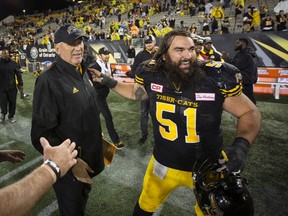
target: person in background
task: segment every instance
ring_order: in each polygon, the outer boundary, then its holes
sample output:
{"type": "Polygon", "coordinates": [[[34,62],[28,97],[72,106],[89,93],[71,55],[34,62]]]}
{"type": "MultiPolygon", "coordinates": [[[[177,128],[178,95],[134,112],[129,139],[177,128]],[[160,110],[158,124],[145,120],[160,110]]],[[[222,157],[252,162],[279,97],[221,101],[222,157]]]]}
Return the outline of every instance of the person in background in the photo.
{"type": "Polygon", "coordinates": [[[231,22],[230,24],[229,17],[227,16],[222,20],[221,25],[221,34],[227,34],[231,33],[229,31],[229,27],[231,27],[231,22]]]}
{"type": "MultiPolygon", "coordinates": [[[[142,63],[151,59],[156,52],[157,49],[156,44],[156,40],[154,36],[150,35],[144,38],[145,48],[144,50],[140,52],[136,55],[135,60],[132,66],[131,65],[132,77],[134,78],[137,72],[136,72],[138,68],[142,63]]],[[[144,100],[141,100],[141,115],[140,119],[141,137],[138,141],[139,144],[143,144],[147,140],[148,134],[148,129],[149,111],[150,103],[148,99],[144,100]]]]}
{"type": "Polygon", "coordinates": [[[195,45],[195,49],[196,57],[198,60],[202,60],[203,62],[205,60],[201,54],[202,48],[203,50],[203,45],[204,41],[202,37],[196,36],[198,37],[194,37],[192,38],[195,45]]]}
{"type": "Polygon", "coordinates": [[[72,25],[67,24],[60,27],[55,33],[54,38],[56,55],[55,60],[51,66],[37,77],[34,90],[33,99],[31,138],[33,146],[41,153],[43,153],[43,147],[39,141],[40,137],[46,138],[52,146],[58,146],[68,138],[72,141],[76,143],[76,148],[78,152],[77,164],[53,184],[53,188],[58,202],[59,212],[61,216],[84,216],[87,201],[91,190],[92,178],[103,172],[104,166],[103,149],[101,123],[97,103],[97,95],[86,71],[87,67],[83,61],[84,51],[84,39],[88,38],[78,29],[72,25]]]}
{"type": "Polygon", "coordinates": [[[205,37],[204,39],[203,48],[201,52],[201,54],[203,58],[203,59],[208,60],[218,61],[222,61],[221,56],[221,54],[217,51],[216,50],[213,46],[212,43],[212,39],[209,37],[205,37]]]}
{"type": "Polygon", "coordinates": [[[0,123],[4,123],[7,114],[8,112],[8,120],[12,123],[16,122],[17,121],[15,117],[16,108],[17,94],[17,89],[19,89],[21,93],[23,90],[23,83],[22,76],[19,65],[14,61],[10,58],[9,51],[8,49],[4,48],[2,51],[0,63],[0,104],[1,108],[0,123]]]}
{"type": "MultiPolygon", "coordinates": [[[[181,186],[186,186],[192,189],[193,185],[192,172],[195,161],[200,158],[206,158],[219,163],[219,158],[226,158],[223,169],[230,173],[240,173],[245,167],[246,158],[250,147],[259,133],[261,125],[261,114],[255,105],[242,93],[241,74],[237,68],[225,62],[219,62],[199,63],[196,59],[195,46],[192,39],[187,31],[175,30],[167,34],[163,39],[159,49],[151,60],[140,68],[136,76],[135,83],[129,83],[119,82],[106,76],[101,76],[99,71],[91,69],[93,80],[104,83],[119,94],[129,99],[140,100],[150,98],[150,112],[153,123],[153,129],[155,143],[152,156],[144,177],[142,192],[134,209],[133,216],[151,216],[174,190],[181,186]],[[231,145],[225,146],[221,129],[221,119],[223,110],[233,115],[237,120],[235,138],[231,145]]],[[[204,215],[196,201],[195,211],[197,215],[204,215]]]]}
{"type": "Polygon", "coordinates": [[[276,20],[275,18],[277,31],[286,31],[287,29],[286,22],[287,24],[287,15],[284,14],[284,10],[280,10],[278,15],[276,15],[276,20]]]}
{"type": "MultiPolygon", "coordinates": [[[[117,149],[121,149],[125,146],[122,141],[121,141],[117,132],[114,126],[113,119],[112,115],[106,100],[107,96],[109,95],[110,89],[104,85],[102,85],[98,83],[94,83],[94,87],[96,91],[97,97],[97,102],[100,113],[104,116],[105,121],[108,132],[113,144],[117,149]]],[[[98,50],[98,57],[94,64],[90,65],[90,67],[94,68],[100,71],[104,74],[110,77],[112,76],[111,71],[109,60],[111,52],[107,49],[103,47],[98,50]]]]}
{"type": "Polygon", "coordinates": [[[263,32],[268,31],[274,31],[274,29],[275,23],[273,19],[272,19],[270,14],[266,14],[266,17],[262,19],[261,24],[260,22],[260,27],[263,32]]]}
{"type": "Polygon", "coordinates": [[[128,58],[127,60],[127,64],[132,64],[134,63],[134,59],[136,54],[136,51],[132,44],[129,44],[129,47],[126,52],[128,58]]]}
{"type": "MultiPolygon", "coordinates": [[[[40,138],[40,142],[44,153],[43,157],[44,159],[44,163],[29,174],[17,182],[0,189],[0,200],[1,198],[0,211],[2,216],[21,215],[27,215],[30,211],[37,203],[40,199],[51,187],[56,181],[58,179],[65,175],[69,169],[75,165],[77,160],[75,158],[78,152],[75,148],[76,144],[68,139],[64,141],[60,146],[51,147],[48,141],[44,138],[40,138]]],[[[18,162],[22,161],[24,154],[23,152],[11,152],[10,150],[10,155],[8,160],[11,162],[18,162]],[[16,159],[13,157],[16,156],[16,159]]],[[[0,159],[4,155],[2,150],[0,153],[0,159]]]]}
{"type": "Polygon", "coordinates": [[[257,81],[258,77],[257,66],[254,60],[256,56],[256,54],[254,50],[250,47],[249,46],[249,42],[247,38],[239,38],[235,43],[235,51],[238,51],[234,57],[235,58],[230,58],[228,53],[224,51],[222,53],[222,58],[227,62],[232,64],[237,67],[240,71],[242,76],[243,82],[243,93],[255,104],[256,104],[256,100],[254,94],[254,90],[253,86],[257,81]]]}

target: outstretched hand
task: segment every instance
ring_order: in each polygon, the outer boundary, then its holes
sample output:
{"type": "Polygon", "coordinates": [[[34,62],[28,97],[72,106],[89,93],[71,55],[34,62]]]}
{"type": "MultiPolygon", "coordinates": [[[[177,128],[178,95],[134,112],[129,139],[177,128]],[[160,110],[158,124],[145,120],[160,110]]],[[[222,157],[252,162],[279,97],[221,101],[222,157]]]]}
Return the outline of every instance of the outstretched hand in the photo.
{"type": "Polygon", "coordinates": [[[88,71],[91,73],[92,79],[94,82],[99,82],[100,83],[102,81],[101,72],[93,68],[88,68],[88,71]]]}
{"type": "Polygon", "coordinates": [[[70,141],[70,139],[65,140],[61,145],[52,147],[47,140],[43,137],[40,137],[40,142],[43,148],[43,152],[44,160],[49,159],[55,162],[59,167],[61,171],[61,177],[65,175],[70,168],[75,165],[77,161],[76,157],[78,153],[76,149],[75,150],[76,145],[75,143],[70,141]]]}
{"type": "Polygon", "coordinates": [[[23,152],[19,150],[1,150],[0,153],[0,162],[6,161],[10,162],[14,164],[20,162],[22,162],[25,158],[26,154],[23,152]]]}

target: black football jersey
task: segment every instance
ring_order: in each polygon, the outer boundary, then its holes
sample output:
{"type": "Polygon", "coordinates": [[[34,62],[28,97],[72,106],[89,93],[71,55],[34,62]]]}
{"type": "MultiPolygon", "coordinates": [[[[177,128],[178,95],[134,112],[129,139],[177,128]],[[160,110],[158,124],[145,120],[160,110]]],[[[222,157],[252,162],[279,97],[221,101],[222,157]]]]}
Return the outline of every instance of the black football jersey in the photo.
{"type": "Polygon", "coordinates": [[[157,161],[162,164],[171,168],[187,171],[192,171],[193,165],[196,159],[203,153],[218,154],[222,147],[223,140],[220,128],[223,103],[226,97],[235,96],[241,94],[242,87],[241,82],[241,75],[238,69],[230,64],[224,63],[213,62],[207,64],[204,68],[206,75],[197,86],[187,85],[188,87],[182,89],[178,89],[168,84],[168,82],[164,74],[159,72],[148,72],[143,70],[135,77],[135,81],[144,86],[149,96],[150,102],[150,112],[153,124],[153,130],[155,142],[153,153],[157,161]]]}

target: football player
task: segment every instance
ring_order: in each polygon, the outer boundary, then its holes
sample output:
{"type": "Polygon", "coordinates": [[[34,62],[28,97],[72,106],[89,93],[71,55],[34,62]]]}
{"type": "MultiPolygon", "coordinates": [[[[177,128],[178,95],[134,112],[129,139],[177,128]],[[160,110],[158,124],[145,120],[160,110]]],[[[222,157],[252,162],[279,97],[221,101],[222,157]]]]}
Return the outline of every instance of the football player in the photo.
{"type": "MultiPolygon", "coordinates": [[[[225,165],[228,172],[233,173],[239,173],[244,169],[248,149],[258,135],[261,125],[261,115],[256,106],[242,93],[241,74],[237,68],[227,63],[217,62],[210,62],[203,65],[197,61],[194,43],[188,32],[181,30],[173,30],[164,36],[158,51],[147,65],[140,67],[134,83],[126,83],[118,82],[108,77],[101,75],[98,71],[90,69],[94,80],[108,86],[124,97],[141,100],[146,98],[150,99],[150,112],[153,123],[153,129],[155,144],[152,156],[145,174],[142,192],[133,212],[133,216],[152,215],[178,186],[187,186],[193,189],[192,171],[195,162],[204,152],[209,158],[217,160],[221,154],[225,157],[225,165]],[[223,148],[223,138],[220,128],[223,110],[235,116],[238,120],[235,140],[229,147],[223,148]]],[[[195,207],[197,215],[204,215],[196,203],[195,207]]]]}

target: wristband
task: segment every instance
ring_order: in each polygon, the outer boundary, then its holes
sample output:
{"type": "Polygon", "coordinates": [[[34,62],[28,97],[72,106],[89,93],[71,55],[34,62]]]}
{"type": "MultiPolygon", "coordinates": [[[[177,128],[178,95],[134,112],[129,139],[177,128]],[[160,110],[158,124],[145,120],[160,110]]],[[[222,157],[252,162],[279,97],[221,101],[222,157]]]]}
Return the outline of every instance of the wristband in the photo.
{"type": "Polygon", "coordinates": [[[249,147],[250,149],[250,144],[248,140],[246,138],[242,137],[237,137],[234,139],[234,143],[233,141],[232,146],[236,146],[238,148],[243,149],[241,150],[247,154],[248,152],[249,147]]]}
{"type": "Polygon", "coordinates": [[[102,81],[100,83],[103,85],[107,86],[108,88],[112,88],[111,89],[116,87],[117,83],[117,81],[113,79],[102,73],[100,77],[102,78],[102,81]]]}
{"type": "Polygon", "coordinates": [[[49,159],[48,159],[44,161],[44,164],[51,168],[54,173],[55,173],[56,177],[56,179],[59,179],[61,175],[61,171],[58,165],[53,161],[49,159]]]}

